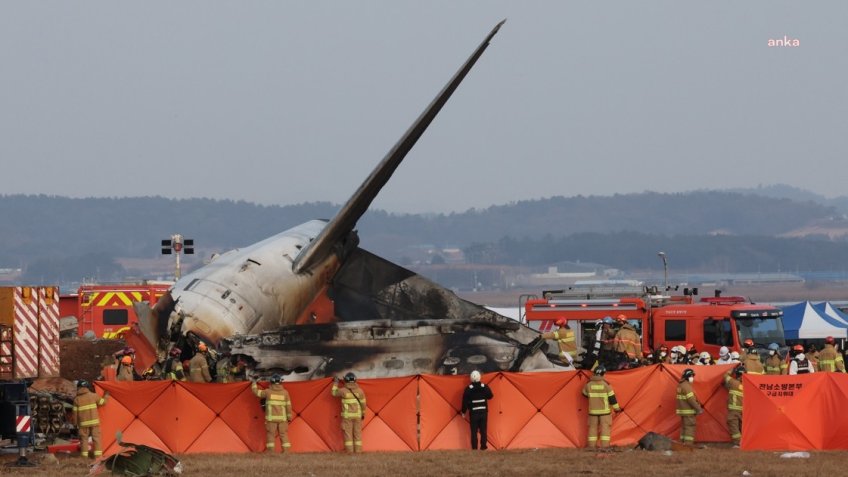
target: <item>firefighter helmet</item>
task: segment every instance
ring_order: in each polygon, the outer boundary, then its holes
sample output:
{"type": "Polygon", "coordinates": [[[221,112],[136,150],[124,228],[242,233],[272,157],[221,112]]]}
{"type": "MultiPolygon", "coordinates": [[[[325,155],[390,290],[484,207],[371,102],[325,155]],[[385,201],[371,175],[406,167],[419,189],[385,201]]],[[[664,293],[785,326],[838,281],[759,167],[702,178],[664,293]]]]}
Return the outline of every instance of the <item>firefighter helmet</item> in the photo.
{"type": "Polygon", "coordinates": [[[174,347],[170,350],[169,355],[172,357],[178,357],[180,356],[182,352],[180,348],[176,347],[174,347]]]}
{"type": "Polygon", "coordinates": [[[722,346],[719,351],[719,355],[720,357],[725,358],[729,355],[729,348],[726,346],[722,346]]]}
{"type": "Polygon", "coordinates": [[[709,360],[711,359],[711,355],[706,351],[700,352],[699,359],[704,360],[709,360]]]}
{"type": "Polygon", "coordinates": [[[682,379],[686,380],[684,379],[694,378],[695,374],[694,370],[690,369],[692,368],[688,368],[683,371],[682,375],[682,379]]]}
{"type": "Polygon", "coordinates": [[[607,316],[602,319],[602,323],[605,324],[613,324],[614,322],[614,321],[611,316],[607,316]]]}
{"type": "Polygon", "coordinates": [[[604,366],[602,365],[600,365],[596,367],[594,371],[594,375],[601,376],[603,376],[606,372],[606,370],[604,366]]]}
{"type": "Polygon", "coordinates": [[[803,352],[804,350],[804,349],[803,345],[799,344],[797,344],[793,346],[793,351],[799,352],[803,352]]]}
{"type": "Polygon", "coordinates": [[[753,347],[754,345],[754,344],[753,340],[749,338],[744,340],[743,345],[746,347],[753,347]]]}
{"type": "Polygon", "coordinates": [[[825,344],[829,344],[833,345],[835,342],[834,337],[832,336],[827,336],[825,339],[825,344]]]}
{"type": "Polygon", "coordinates": [[[131,365],[132,363],[132,358],[130,355],[126,355],[121,358],[121,364],[126,365],[131,365]]]}
{"type": "Polygon", "coordinates": [[[627,319],[626,315],[622,314],[618,314],[616,318],[616,321],[621,322],[626,322],[627,320],[627,319]]]}
{"type": "Polygon", "coordinates": [[[269,380],[271,384],[279,384],[283,381],[283,377],[282,376],[278,374],[275,374],[271,376],[270,380],[269,380]]]}
{"type": "Polygon", "coordinates": [[[354,373],[350,372],[348,372],[344,377],[344,381],[347,383],[352,383],[356,382],[356,377],[354,373]]]}
{"type": "Polygon", "coordinates": [[[207,347],[207,346],[203,341],[199,342],[197,346],[197,350],[200,352],[206,352],[208,348],[207,347]]]}
{"type": "Polygon", "coordinates": [[[559,318],[555,323],[556,326],[560,327],[564,327],[566,324],[566,320],[562,318],[559,318]]]}
{"type": "Polygon", "coordinates": [[[776,343],[770,343],[768,347],[769,350],[778,351],[779,349],[779,345],[776,343]]]}

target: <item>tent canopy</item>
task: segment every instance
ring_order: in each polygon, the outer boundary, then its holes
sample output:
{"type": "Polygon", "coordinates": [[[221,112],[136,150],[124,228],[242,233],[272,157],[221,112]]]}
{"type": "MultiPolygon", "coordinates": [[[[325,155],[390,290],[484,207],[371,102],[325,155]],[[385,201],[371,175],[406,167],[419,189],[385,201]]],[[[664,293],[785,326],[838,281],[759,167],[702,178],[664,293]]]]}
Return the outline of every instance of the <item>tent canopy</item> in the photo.
{"type": "Polygon", "coordinates": [[[807,301],[783,308],[784,314],[783,320],[785,339],[821,339],[830,336],[837,338],[848,338],[848,326],[837,318],[832,317],[816,309],[811,302],[807,301]]]}
{"type": "Polygon", "coordinates": [[[842,326],[848,327],[848,315],[832,305],[830,302],[822,302],[813,306],[818,311],[842,323],[842,326]]]}

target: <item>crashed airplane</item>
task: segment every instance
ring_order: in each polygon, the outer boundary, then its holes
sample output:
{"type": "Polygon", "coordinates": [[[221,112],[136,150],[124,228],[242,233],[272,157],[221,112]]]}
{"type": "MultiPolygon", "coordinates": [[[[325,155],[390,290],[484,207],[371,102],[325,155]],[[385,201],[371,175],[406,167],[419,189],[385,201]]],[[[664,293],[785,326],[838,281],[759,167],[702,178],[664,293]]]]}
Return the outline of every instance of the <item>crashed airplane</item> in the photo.
{"type": "Polygon", "coordinates": [[[545,355],[546,345],[534,330],[465,300],[431,281],[359,248],[355,224],[482,54],[504,22],[500,22],[485,39],[331,220],[312,220],[253,245],[218,255],[212,262],[181,278],[153,308],[139,304],[140,332],[160,356],[176,345],[187,358],[201,341],[219,353],[229,353],[248,363],[251,374],[266,376],[282,372],[288,380],[308,380],[352,371],[361,377],[387,377],[431,373],[446,374],[467,373],[475,369],[486,372],[502,370],[547,370],[559,368],[559,359],[545,355]]]}

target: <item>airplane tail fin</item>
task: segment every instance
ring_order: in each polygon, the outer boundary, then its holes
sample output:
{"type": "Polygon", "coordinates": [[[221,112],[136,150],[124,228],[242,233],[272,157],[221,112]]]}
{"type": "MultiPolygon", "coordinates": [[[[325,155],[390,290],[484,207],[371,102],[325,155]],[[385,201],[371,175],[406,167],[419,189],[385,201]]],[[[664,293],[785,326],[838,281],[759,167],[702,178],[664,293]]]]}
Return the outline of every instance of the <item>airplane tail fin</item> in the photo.
{"type": "Polygon", "coordinates": [[[386,155],[336,215],[310,244],[301,251],[291,265],[295,273],[300,273],[309,269],[324,259],[332,252],[335,245],[353,230],[359,218],[363,215],[378,193],[387,182],[400,163],[415,144],[468,73],[488,46],[490,41],[506,20],[503,20],[495,26],[478,47],[386,155]]]}

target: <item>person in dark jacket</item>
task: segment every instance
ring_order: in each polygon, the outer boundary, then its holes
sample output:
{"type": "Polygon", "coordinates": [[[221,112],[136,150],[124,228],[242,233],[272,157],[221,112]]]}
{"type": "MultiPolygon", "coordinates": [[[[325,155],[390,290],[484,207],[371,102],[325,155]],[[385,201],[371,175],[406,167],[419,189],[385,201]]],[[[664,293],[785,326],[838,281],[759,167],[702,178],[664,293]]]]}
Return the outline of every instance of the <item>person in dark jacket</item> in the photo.
{"type": "Polygon", "coordinates": [[[487,450],[487,432],[488,400],[492,399],[493,394],[490,388],[481,382],[481,376],[480,372],[475,370],[470,375],[471,382],[465,389],[463,396],[461,414],[468,412],[471,432],[471,448],[475,451],[478,447],[478,430],[480,434],[480,450],[487,450]]]}

